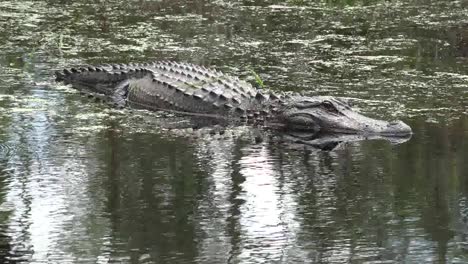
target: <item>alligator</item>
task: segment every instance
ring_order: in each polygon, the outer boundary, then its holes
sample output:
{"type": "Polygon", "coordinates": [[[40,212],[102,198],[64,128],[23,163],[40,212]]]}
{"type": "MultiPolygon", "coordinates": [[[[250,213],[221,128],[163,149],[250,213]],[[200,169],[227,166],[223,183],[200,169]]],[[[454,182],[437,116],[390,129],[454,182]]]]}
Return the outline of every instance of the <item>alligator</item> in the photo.
{"type": "Polygon", "coordinates": [[[62,82],[84,92],[100,96],[116,107],[124,107],[141,108],[153,111],[169,111],[181,114],[221,118],[229,120],[235,120],[247,123],[261,124],[267,127],[292,131],[307,131],[315,133],[334,133],[389,136],[395,137],[411,135],[412,129],[402,121],[395,121],[389,122],[368,117],[356,112],[346,100],[330,96],[306,96],[291,92],[276,92],[269,90],[255,88],[247,82],[214,69],[188,63],[180,63],[169,61],[158,61],[149,63],[119,64],[75,67],[62,70],[56,72],[56,81],[62,82]]]}

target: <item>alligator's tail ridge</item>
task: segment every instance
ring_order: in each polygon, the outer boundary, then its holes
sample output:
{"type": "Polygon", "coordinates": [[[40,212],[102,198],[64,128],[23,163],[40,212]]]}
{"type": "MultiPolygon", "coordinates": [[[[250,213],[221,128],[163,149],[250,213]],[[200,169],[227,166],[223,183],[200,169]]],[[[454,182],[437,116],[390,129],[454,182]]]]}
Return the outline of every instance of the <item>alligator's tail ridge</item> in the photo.
{"type": "Polygon", "coordinates": [[[71,84],[73,88],[78,90],[98,93],[105,94],[112,94],[116,86],[120,83],[128,78],[127,73],[120,71],[115,71],[115,70],[102,67],[84,66],[85,67],[67,68],[69,69],[60,70],[55,72],[55,80],[58,82],[62,82],[66,84],[71,84]]]}

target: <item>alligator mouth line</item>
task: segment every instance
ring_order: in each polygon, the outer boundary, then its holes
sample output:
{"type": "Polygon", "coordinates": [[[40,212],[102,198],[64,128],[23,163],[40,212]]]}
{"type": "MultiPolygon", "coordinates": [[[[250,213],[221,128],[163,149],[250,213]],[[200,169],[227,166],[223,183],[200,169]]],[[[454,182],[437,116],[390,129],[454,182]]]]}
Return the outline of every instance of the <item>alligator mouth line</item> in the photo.
{"type": "MultiPolygon", "coordinates": [[[[296,113],[290,115],[289,118],[293,119],[306,119],[311,120],[310,125],[290,123],[297,129],[302,130],[311,130],[322,133],[335,134],[351,134],[349,135],[358,134],[364,136],[375,136],[373,135],[388,137],[406,137],[412,135],[412,131],[410,127],[401,121],[392,122],[364,117],[371,122],[376,122],[375,126],[367,124],[361,125],[357,122],[351,120],[348,122],[356,124],[356,127],[349,127],[343,126],[343,119],[340,122],[324,124],[324,121],[312,114],[308,113],[296,113]]],[[[335,113],[334,116],[338,116],[335,113]]]]}

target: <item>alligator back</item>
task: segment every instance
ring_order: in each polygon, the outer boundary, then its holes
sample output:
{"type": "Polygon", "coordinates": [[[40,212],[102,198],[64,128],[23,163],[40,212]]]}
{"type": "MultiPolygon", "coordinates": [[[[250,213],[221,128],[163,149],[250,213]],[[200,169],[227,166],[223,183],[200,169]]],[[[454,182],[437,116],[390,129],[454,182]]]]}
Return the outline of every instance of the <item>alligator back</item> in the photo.
{"type": "Polygon", "coordinates": [[[76,89],[105,95],[115,103],[122,106],[126,105],[153,110],[171,110],[192,113],[199,113],[220,115],[227,114],[238,114],[245,115],[247,110],[255,108],[255,98],[258,93],[250,84],[235,77],[221,73],[215,70],[192,64],[163,61],[159,62],[140,64],[131,64],[107,65],[96,67],[91,66],[67,69],[62,71],[56,72],[57,80],[70,84],[76,89]]]}

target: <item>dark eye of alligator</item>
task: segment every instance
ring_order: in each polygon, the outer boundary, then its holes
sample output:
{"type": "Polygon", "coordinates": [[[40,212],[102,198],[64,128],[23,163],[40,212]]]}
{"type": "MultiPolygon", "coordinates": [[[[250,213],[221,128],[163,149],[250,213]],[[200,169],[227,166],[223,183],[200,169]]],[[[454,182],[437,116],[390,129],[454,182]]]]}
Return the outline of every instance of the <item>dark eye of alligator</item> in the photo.
{"type": "Polygon", "coordinates": [[[323,101],[321,105],[327,110],[331,112],[338,113],[338,111],[335,106],[334,106],[332,102],[326,100],[324,101],[323,101]]]}

